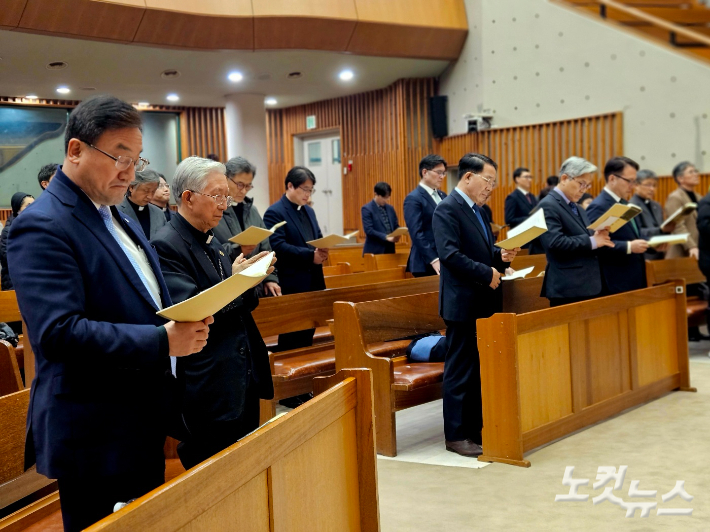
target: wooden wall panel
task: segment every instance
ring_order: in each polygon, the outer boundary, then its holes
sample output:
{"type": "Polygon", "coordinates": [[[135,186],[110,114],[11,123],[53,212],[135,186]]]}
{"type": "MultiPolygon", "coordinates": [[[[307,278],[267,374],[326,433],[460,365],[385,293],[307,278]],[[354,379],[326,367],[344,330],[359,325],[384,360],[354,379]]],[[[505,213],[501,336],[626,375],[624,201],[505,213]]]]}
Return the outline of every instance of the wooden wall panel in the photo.
{"type": "Polygon", "coordinates": [[[2,9],[0,9],[0,28],[14,28],[18,25],[27,2],[27,0],[3,0],[2,5],[2,9]]]}
{"type": "Polygon", "coordinates": [[[226,132],[224,112],[224,108],[187,108],[180,113],[181,141],[181,159],[194,155],[205,157],[209,154],[216,154],[222,162],[226,161],[226,132]]]}
{"type": "Polygon", "coordinates": [[[240,49],[252,50],[254,46],[254,22],[252,17],[220,16],[207,16],[153,9],[147,9],[133,40],[138,43],[173,46],[194,49],[240,49]]]}

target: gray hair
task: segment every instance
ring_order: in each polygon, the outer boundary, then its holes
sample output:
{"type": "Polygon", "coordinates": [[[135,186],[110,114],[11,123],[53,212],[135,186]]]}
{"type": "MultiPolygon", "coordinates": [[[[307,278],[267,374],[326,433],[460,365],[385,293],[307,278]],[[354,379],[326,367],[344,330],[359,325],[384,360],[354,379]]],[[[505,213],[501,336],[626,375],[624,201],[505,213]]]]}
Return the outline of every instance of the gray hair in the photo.
{"type": "Polygon", "coordinates": [[[684,161],[677,164],[673,169],[672,174],[675,181],[678,182],[678,178],[684,174],[688,167],[695,167],[692,163],[688,161],[684,161]]]}
{"type": "Polygon", "coordinates": [[[216,171],[224,175],[226,171],[224,164],[208,159],[195,156],[191,156],[183,160],[178,166],[175,172],[171,187],[172,193],[177,205],[181,206],[182,195],[185,190],[191,190],[197,192],[201,192],[205,187],[205,180],[208,175],[216,171]]]}
{"type": "Polygon", "coordinates": [[[134,181],[130,184],[138,186],[144,184],[155,183],[160,183],[160,174],[154,170],[150,169],[147,169],[140,172],[135,172],[135,176],[134,181]]]}
{"type": "Polygon", "coordinates": [[[575,156],[572,156],[565,160],[560,168],[559,173],[560,177],[564,174],[571,178],[575,178],[588,173],[594,173],[599,169],[590,162],[583,158],[575,156]]]}
{"type": "Polygon", "coordinates": [[[657,180],[658,178],[656,173],[651,170],[646,169],[642,169],[637,172],[636,184],[640,184],[647,179],[652,179],[657,180]]]}
{"type": "Polygon", "coordinates": [[[230,179],[236,175],[243,173],[251,173],[254,178],[256,175],[256,167],[247,160],[241,156],[237,156],[228,160],[226,164],[226,176],[230,179]]]}

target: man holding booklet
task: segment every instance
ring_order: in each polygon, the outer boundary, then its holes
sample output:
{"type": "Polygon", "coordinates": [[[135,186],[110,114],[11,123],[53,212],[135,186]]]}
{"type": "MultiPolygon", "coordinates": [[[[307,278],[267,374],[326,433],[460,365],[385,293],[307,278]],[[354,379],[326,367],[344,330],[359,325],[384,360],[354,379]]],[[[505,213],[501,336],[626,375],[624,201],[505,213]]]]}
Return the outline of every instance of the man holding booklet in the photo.
{"type": "MultiPolygon", "coordinates": [[[[675,222],[664,223],[662,206],[658,202],[654,201],[654,197],[658,182],[656,174],[650,170],[640,170],[637,174],[635,193],[628,202],[641,208],[642,212],[635,218],[642,238],[649,240],[656,236],[672,233],[675,228],[675,222]]],[[[649,247],[644,256],[646,260],[659,260],[664,258],[666,246],[649,247]]]]}
{"type": "MultiPolygon", "coordinates": [[[[678,185],[677,189],[668,196],[665,206],[665,214],[668,219],[682,208],[697,206],[698,198],[694,192],[700,181],[698,172],[694,165],[686,161],[680,163],[674,167],[673,172],[674,179],[678,185]]],[[[680,234],[689,233],[686,243],[671,246],[666,253],[666,258],[676,258],[686,256],[692,256],[697,260],[699,256],[698,242],[697,213],[695,209],[690,208],[686,213],[677,220],[673,234],[680,234]]]]}
{"type": "Polygon", "coordinates": [[[361,208],[361,216],[366,239],[363,250],[363,254],[395,254],[395,245],[399,240],[400,236],[390,236],[399,226],[397,215],[393,207],[389,204],[391,196],[391,186],[385,182],[378,182],[374,188],[375,195],[372,201],[361,208]]]}

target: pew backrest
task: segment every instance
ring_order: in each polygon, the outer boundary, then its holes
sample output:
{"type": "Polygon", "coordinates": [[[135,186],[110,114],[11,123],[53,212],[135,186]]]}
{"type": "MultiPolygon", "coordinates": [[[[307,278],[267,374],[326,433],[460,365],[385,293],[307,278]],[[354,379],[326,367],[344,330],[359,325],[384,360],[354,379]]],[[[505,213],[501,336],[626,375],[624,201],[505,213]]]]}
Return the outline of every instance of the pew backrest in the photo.
{"type": "Polygon", "coordinates": [[[333,266],[323,266],[323,273],[325,277],[339,275],[351,274],[352,270],[350,264],[346,262],[340,262],[333,266]]]}
{"type": "Polygon", "coordinates": [[[528,277],[524,279],[518,279],[510,281],[502,281],[503,303],[503,312],[519,314],[549,308],[549,299],[540,296],[543,282],[543,277],[528,277]]]}
{"type": "Polygon", "coordinates": [[[649,287],[667,282],[673,280],[684,279],[687,285],[704,282],[706,282],[706,278],[700,270],[698,265],[698,261],[691,257],[668,259],[653,261],[646,261],[647,284],[649,287]]]}
{"type": "Polygon", "coordinates": [[[355,273],[365,271],[365,265],[363,255],[363,244],[359,244],[355,245],[347,245],[339,246],[330,249],[327,264],[330,266],[335,265],[341,262],[346,262],[350,264],[352,273],[355,273]]]}
{"type": "Polygon", "coordinates": [[[395,268],[401,266],[406,266],[409,254],[408,252],[398,252],[390,254],[364,254],[366,272],[367,271],[371,271],[395,268]]]}
{"type": "Polygon", "coordinates": [[[537,276],[546,269],[546,254],[537,254],[533,255],[528,255],[516,256],[510,266],[517,271],[533,266],[534,270],[527,277],[533,277],[537,276]]]}
{"type": "Polygon", "coordinates": [[[0,396],[11,394],[21,390],[24,386],[22,380],[13,346],[5,340],[0,340],[0,396]]]}
{"type": "Polygon", "coordinates": [[[325,278],[326,287],[329,289],[365,285],[400,280],[406,279],[405,266],[401,266],[395,268],[383,270],[369,271],[357,273],[353,273],[344,275],[336,275],[325,278]]]}
{"type": "Polygon", "coordinates": [[[26,421],[29,404],[30,390],[24,389],[17,392],[0,397],[0,485],[19,476],[24,472],[24,461],[25,441],[26,421]]]}
{"type": "Polygon", "coordinates": [[[25,379],[26,387],[29,387],[35,375],[35,366],[34,355],[26,330],[26,326],[22,318],[17,301],[15,290],[8,291],[0,291],[0,322],[17,322],[22,321],[23,339],[23,351],[25,379]]]}

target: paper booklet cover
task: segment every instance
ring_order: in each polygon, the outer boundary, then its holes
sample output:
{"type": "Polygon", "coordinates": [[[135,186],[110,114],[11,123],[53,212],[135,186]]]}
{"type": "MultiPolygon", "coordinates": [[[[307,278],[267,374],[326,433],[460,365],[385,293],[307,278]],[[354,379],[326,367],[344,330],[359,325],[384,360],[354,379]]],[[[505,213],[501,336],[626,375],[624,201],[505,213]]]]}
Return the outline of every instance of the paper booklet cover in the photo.
{"type": "Polygon", "coordinates": [[[360,231],[355,231],[351,233],[344,236],[336,235],[331,234],[319,239],[308,241],[307,243],[317,248],[324,249],[332,248],[340,244],[348,243],[352,237],[356,236],[360,231]]]}
{"type": "Polygon", "coordinates": [[[683,244],[688,242],[689,233],[683,233],[679,234],[661,235],[652,237],[648,242],[649,247],[656,247],[660,245],[667,244],[671,245],[674,244],[683,244]]]}
{"type": "Polygon", "coordinates": [[[532,267],[525,268],[521,270],[515,271],[513,274],[501,277],[501,280],[506,280],[524,279],[527,275],[533,271],[534,266],[530,266],[532,267]]]}
{"type": "Polygon", "coordinates": [[[547,231],[547,227],[543,208],[539,209],[518,226],[508,231],[506,239],[496,243],[496,246],[508,250],[520,247],[535,239],[547,231]]]}
{"type": "Polygon", "coordinates": [[[697,209],[697,203],[689,202],[684,205],[677,210],[666,220],[662,223],[661,228],[664,228],[668,224],[672,222],[677,221],[691,213],[697,209]]]}
{"type": "Polygon", "coordinates": [[[616,203],[598,219],[586,228],[594,230],[601,228],[608,227],[611,233],[615,232],[636,216],[642,212],[641,208],[633,204],[628,204],[624,205],[620,203],[616,203]]]}
{"type": "Polygon", "coordinates": [[[229,239],[228,241],[239,245],[254,246],[273,235],[276,230],[287,223],[285,220],[276,224],[270,229],[266,229],[255,226],[251,226],[242,232],[229,239]]]}
{"type": "Polygon", "coordinates": [[[395,230],[386,236],[389,237],[395,237],[407,235],[409,234],[408,229],[409,228],[405,227],[400,226],[395,230]]]}
{"type": "Polygon", "coordinates": [[[246,291],[260,283],[267,275],[266,273],[270,266],[274,253],[272,252],[237,274],[233,275],[214,286],[182,302],[157,312],[159,316],[178,322],[194,322],[203,320],[209,316],[213,315],[246,291]]]}

